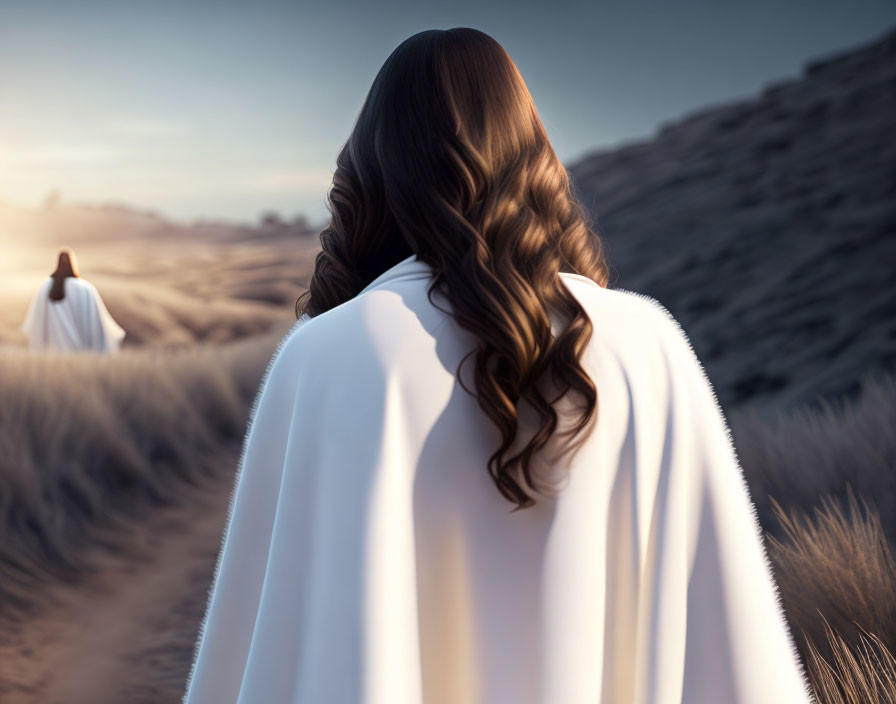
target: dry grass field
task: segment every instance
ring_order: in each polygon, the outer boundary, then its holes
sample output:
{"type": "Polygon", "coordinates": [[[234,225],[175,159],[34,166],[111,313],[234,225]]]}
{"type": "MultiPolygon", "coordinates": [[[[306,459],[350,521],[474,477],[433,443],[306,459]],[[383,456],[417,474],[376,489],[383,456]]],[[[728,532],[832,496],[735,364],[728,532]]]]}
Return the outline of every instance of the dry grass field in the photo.
{"type": "Polygon", "coordinates": [[[30,301],[40,282],[52,272],[59,247],[70,246],[76,252],[82,275],[97,286],[111,314],[127,331],[124,345],[171,347],[207,342],[220,342],[260,333],[289,319],[295,299],[312,272],[316,240],[303,223],[266,228],[214,223],[178,224],[152,214],[119,207],[59,206],[52,209],[29,210],[0,204],[0,274],[3,305],[0,309],[0,344],[21,345],[26,341],[19,328],[30,301]]]}
{"type": "Polygon", "coordinates": [[[4,448],[0,462],[0,531],[0,633],[0,700],[7,702],[172,702],[183,685],[223,526],[250,404],[280,333],[219,345],[170,350],[133,348],[112,359],[59,357],[51,354],[31,355],[19,350],[6,350],[0,359],[4,373],[0,379],[0,447],[4,448]]]}

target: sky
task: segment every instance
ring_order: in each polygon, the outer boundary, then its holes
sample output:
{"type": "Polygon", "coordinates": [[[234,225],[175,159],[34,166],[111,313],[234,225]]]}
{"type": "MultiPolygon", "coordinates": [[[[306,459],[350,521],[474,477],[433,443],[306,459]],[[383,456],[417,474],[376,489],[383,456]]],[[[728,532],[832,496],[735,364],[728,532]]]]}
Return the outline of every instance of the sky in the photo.
{"type": "Polygon", "coordinates": [[[326,218],[325,200],[337,153],[347,138],[376,73],[391,51],[405,38],[425,29],[467,26],[489,33],[505,47],[523,75],[558,156],[568,165],[588,152],[650,137],[658,127],[704,107],[754,95],[768,82],[797,77],[806,61],[874,40],[896,25],[896,0],[789,2],[785,0],[637,1],[467,2],[434,3],[385,0],[374,2],[178,1],[0,0],[0,201],[35,207],[55,188],[65,201],[118,202],[187,220],[206,218],[252,221],[271,209],[288,218],[303,212],[315,222],[326,218]]]}

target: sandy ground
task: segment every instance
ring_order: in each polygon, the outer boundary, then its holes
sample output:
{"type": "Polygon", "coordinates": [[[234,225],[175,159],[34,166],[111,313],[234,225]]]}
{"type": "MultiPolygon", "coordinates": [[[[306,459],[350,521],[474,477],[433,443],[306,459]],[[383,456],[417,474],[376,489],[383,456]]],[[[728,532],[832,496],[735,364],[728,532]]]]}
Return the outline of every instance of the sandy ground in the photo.
{"type": "Polygon", "coordinates": [[[6,630],[0,637],[0,700],[5,704],[70,704],[179,702],[183,690],[221,539],[234,474],[224,471],[207,492],[178,507],[160,510],[134,534],[134,550],[126,555],[100,555],[100,569],[75,588],[65,585],[51,587],[54,605],[23,625],[6,630]]]}

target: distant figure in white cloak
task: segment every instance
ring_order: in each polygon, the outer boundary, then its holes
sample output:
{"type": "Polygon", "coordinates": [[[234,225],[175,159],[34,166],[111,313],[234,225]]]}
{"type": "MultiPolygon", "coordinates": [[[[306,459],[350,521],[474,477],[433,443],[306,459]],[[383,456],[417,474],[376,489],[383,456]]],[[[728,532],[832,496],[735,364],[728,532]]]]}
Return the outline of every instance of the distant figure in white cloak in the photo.
{"type": "Polygon", "coordinates": [[[116,322],[106,308],[95,286],[80,276],[74,252],[67,248],[59,252],[55,270],[41,285],[29,307],[22,329],[28,337],[30,348],[63,351],[90,351],[100,354],[110,355],[118,352],[125,332],[116,322]]]}
{"type": "Polygon", "coordinates": [[[610,268],[514,63],[494,38],[472,29],[422,31],[402,43],[381,67],[337,162],[329,198],[332,219],[324,231],[309,294],[298,301],[299,319],[273,358],[254,408],[185,699],[188,704],[799,704],[810,701],[807,683],[784,617],[742,472],[714,391],[678,322],[652,297],[608,287],[610,268]]]}

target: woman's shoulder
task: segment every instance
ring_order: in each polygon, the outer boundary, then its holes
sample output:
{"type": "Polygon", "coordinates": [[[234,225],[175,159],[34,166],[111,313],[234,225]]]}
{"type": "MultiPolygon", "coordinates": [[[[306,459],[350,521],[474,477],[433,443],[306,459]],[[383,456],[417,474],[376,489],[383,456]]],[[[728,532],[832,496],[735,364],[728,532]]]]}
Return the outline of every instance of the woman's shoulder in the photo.
{"type": "Polygon", "coordinates": [[[594,325],[591,348],[608,352],[623,365],[637,365],[639,360],[645,361],[655,371],[657,359],[665,359],[667,365],[690,364],[699,361],[685,328],[669,309],[657,299],[647,294],[622,288],[606,288],[582,276],[571,274],[562,274],[570,291],[579,301],[594,325]]]}
{"type": "Polygon", "coordinates": [[[645,327],[665,331],[681,327],[671,312],[658,299],[643,293],[621,288],[611,288],[605,287],[586,277],[577,274],[562,272],[561,277],[569,290],[579,301],[593,320],[619,325],[624,328],[645,327]]]}
{"type": "MultiPolygon", "coordinates": [[[[435,307],[428,297],[426,280],[417,279],[397,282],[364,292],[314,317],[301,316],[287,335],[286,352],[292,347],[300,347],[309,355],[316,351],[329,356],[334,349],[349,350],[346,354],[364,355],[374,348],[382,352],[396,345],[402,345],[436,328],[446,317],[445,311],[435,307]]],[[[446,303],[438,295],[437,300],[446,303]]]]}
{"type": "Polygon", "coordinates": [[[281,339],[270,361],[265,375],[269,384],[282,385],[288,388],[319,389],[323,379],[331,389],[336,385],[357,385],[365,374],[381,371],[383,366],[396,363],[401,347],[413,344],[415,331],[402,321],[407,317],[402,297],[378,292],[375,297],[365,293],[316,316],[301,315],[281,339]]]}
{"type": "Polygon", "coordinates": [[[90,282],[82,277],[78,276],[70,276],[65,279],[67,285],[71,285],[73,287],[81,288],[89,290],[95,289],[94,285],[90,282]]]}
{"type": "Polygon", "coordinates": [[[356,309],[355,298],[330,310],[313,317],[306,314],[301,315],[281,339],[274,356],[279,361],[277,367],[291,366],[303,359],[318,363],[332,357],[340,357],[347,350],[356,350],[365,327],[359,318],[350,314],[356,309]]]}

